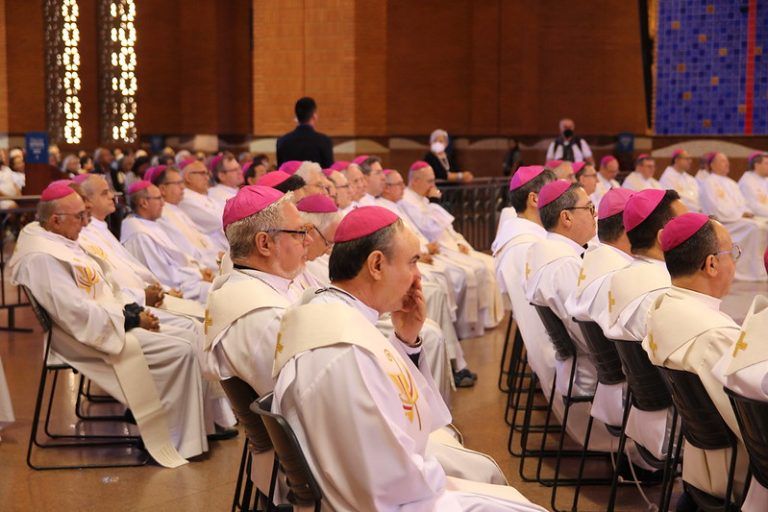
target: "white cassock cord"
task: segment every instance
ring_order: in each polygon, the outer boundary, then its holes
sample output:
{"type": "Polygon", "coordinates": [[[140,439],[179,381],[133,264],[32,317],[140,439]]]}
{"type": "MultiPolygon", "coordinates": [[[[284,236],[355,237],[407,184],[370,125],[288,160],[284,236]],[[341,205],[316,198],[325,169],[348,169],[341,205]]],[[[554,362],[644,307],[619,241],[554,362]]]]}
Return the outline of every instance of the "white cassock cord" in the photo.
{"type": "MultiPolygon", "coordinates": [[[[630,459],[628,454],[625,453],[630,470],[634,483],[644,502],[646,503],[648,512],[660,512],[657,504],[651,502],[643,490],[641,485],[636,475],[635,468],[630,459]]],[[[617,464],[612,451],[610,455],[612,464],[615,472],[617,464]]],[[[625,481],[620,475],[618,478],[618,484],[625,482],[625,481]]]]}

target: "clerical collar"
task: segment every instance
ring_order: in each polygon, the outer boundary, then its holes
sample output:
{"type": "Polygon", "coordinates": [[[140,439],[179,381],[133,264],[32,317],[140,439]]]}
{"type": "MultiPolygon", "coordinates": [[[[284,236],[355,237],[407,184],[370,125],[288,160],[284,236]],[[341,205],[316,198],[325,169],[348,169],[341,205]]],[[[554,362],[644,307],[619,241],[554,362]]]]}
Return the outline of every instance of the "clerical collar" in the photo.
{"type": "Polygon", "coordinates": [[[288,279],[240,264],[233,264],[233,268],[240,271],[243,274],[259,279],[272,288],[282,296],[284,297],[288,297],[290,287],[293,281],[288,279]]]}
{"type": "Polygon", "coordinates": [[[666,271],[666,266],[665,261],[636,254],[633,254],[633,257],[637,260],[641,262],[649,263],[661,266],[665,268],[666,271]]]}
{"type": "Polygon", "coordinates": [[[722,300],[712,296],[705,294],[689,289],[680,287],[673,285],[672,289],[681,293],[688,295],[697,300],[701,302],[711,309],[720,312],[720,307],[722,300]]]}
{"type": "Polygon", "coordinates": [[[554,232],[547,232],[547,238],[551,240],[559,241],[565,243],[575,251],[578,255],[582,255],[586,248],[580,245],[571,239],[569,238],[554,232]]]}
{"type": "Polygon", "coordinates": [[[95,227],[102,230],[109,229],[105,220],[101,220],[94,217],[91,217],[90,224],[91,224],[95,227]]]}
{"type": "Polygon", "coordinates": [[[370,307],[352,294],[335,286],[331,285],[327,287],[318,289],[315,294],[331,293],[349,305],[360,311],[370,323],[375,325],[380,316],[379,312],[370,307]]]}

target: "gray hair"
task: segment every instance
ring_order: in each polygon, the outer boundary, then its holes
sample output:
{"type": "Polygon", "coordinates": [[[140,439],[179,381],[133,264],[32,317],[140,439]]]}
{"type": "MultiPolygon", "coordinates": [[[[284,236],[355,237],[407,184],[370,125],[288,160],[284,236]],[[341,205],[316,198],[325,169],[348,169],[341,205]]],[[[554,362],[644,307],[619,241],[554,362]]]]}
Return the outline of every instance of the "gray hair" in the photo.
{"type": "Polygon", "coordinates": [[[282,221],[282,208],[283,204],[293,201],[293,194],[289,192],[263,210],[259,212],[232,223],[226,227],[225,232],[226,237],[230,245],[230,259],[235,260],[249,257],[253,253],[255,246],[255,238],[258,233],[272,230],[279,229],[282,221]]]}
{"type": "Polygon", "coordinates": [[[436,129],[431,133],[429,141],[430,145],[437,140],[437,138],[441,136],[445,137],[446,141],[448,141],[449,137],[447,131],[446,131],[442,129],[436,129]]]}
{"type": "Polygon", "coordinates": [[[192,157],[192,153],[185,149],[181,149],[183,150],[178,151],[174,157],[174,160],[177,165],[181,163],[184,160],[188,158],[192,157]]]}
{"type": "Polygon", "coordinates": [[[320,174],[322,174],[322,169],[320,165],[314,162],[308,161],[304,161],[297,170],[294,174],[300,177],[307,183],[313,172],[320,174]]]}
{"type": "Polygon", "coordinates": [[[341,220],[341,215],[338,211],[334,212],[320,213],[312,213],[299,211],[300,215],[304,222],[313,225],[323,233],[333,222],[341,220]]]}
{"type": "Polygon", "coordinates": [[[90,174],[87,178],[80,183],[80,189],[85,197],[89,199],[91,198],[94,192],[95,181],[99,179],[106,181],[104,177],[100,175],[96,174],[90,174]]]}
{"type": "Polygon", "coordinates": [[[140,201],[146,199],[148,196],[148,188],[144,188],[133,193],[128,196],[130,208],[134,211],[132,212],[136,213],[137,208],[140,201]]]}
{"type": "Polygon", "coordinates": [[[370,156],[363,161],[359,167],[365,176],[369,176],[371,172],[371,166],[375,163],[383,164],[381,158],[377,156],[370,156]]]}
{"type": "Polygon", "coordinates": [[[45,226],[55,212],[56,208],[56,200],[51,201],[40,201],[37,206],[37,218],[41,226],[45,227],[45,226]]]}

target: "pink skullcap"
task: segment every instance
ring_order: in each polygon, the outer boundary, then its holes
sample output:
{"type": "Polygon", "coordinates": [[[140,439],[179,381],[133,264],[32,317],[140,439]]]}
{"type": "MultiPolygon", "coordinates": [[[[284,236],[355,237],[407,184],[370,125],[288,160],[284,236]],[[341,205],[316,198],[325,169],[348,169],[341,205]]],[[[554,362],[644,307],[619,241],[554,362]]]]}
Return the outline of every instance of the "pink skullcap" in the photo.
{"type": "Polygon", "coordinates": [[[48,201],[58,200],[76,192],[65,183],[52,183],[46,187],[43,191],[41,195],[41,201],[47,202],[48,201]]]}
{"type": "Polygon", "coordinates": [[[384,169],[383,172],[384,176],[388,176],[389,174],[399,172],[393,169],[384,169]]]}
{"type": "Polygon", "coordinates": [[[150,181],[141,180],[132,183],[128,188],[126,192],[129,196],[141,190],[143,190],[153,185],[150,181]]]}
{"type": "Polygon", "coordinates": [[[717,154],[717,152],[706,152],[702,157],[707,164],[710,165],[717,154]]]}
{"type": "Polygon", "coordinates": [[[396,222],[399,218],[396,214],[385,208],[377,206],[364,206],[354,209],[346,215],[339,225],[334,237],[334,242],[339,243],[359,239],[369,235],[396,222]]]}
{"type": "Polygon", "coordinates": [[[751,165],[753,161],[756,157],[765,155],[767,153],[760,151],[756,151],[758,152],[754,152],[749,155],[748,160],[749,164],[751,165]]]}
{"type": "Polygon", "coordinates": [[[211,172],[214,172],[218,164],[223,160],[224,156],[223,154],[221,154],[214,156],[210,161],[210,168],[211,172]]]}
{"type": "Polygon", "coordinates": [[[518,189],[538,176],[545,170],[544,166],[525,166],[517,169],[517,170],[510,180],[509,191],[518,189]]]}
{"type": "Polygon", "coordinates": [[[245,176],[253,165],[253,160],[249,161],[242,165],[242,172],[243,176],[245,176]]]}
{"type": "Polygon", "coordinates": [[[604,195],[600,201],[598,215],[598,220],[616,215],[624,211],[627,201],[635,194],[631,191],[623,188],[612,188],[604,195]]]}
{"type": "Polygon", "coordinates": [[[686,213],[669,221],[662,230],[660,238],[662,250],[665,252],[675,248],[689,239],[705,225],[709,220],[709,216],[699,213],[686,213]]]}
{"type": "Polygon", "coordinates": [[[575,174],[579,172],[586,164],[586,163],[582,161],[583,162],[576,162],[572,164],[573,173],[575,174]]]}
{"type": "Polygon", "coordinates": [[[55,180],[50,183],[49,182],[49,186],[56,185],[62,185],[68,186],[73,183],[77,183],[74,180],[70,179],[58,179],[60,180],[55,180]]]}
{"type": "Polygon", "coordinates": [[[346,161],[335,161],[329,168],[340,172],[344,170],[349,166],[350,162],[346,161]]]}
{"type": "Polygon", "coordinates": [[[555,180],[543,186],[538,195],[538,208],[540,209],[556,200],[564,194],[572,184],[571,182],[564,180],[555,180]]]}
{"type": "Polygon", "coordinates": [[[144,175],[144,180],[154,183],[155,179],[168,167],[164,165],[158,165],[149,168],[144,175]]]}
{"type": "Polygon", "coordinates": [[[182,170],[182,171],[188,166],[199,161],[197,159],[193,157],[188,157],[190,158],[183,159],[178,165],[178,169],[182,170]]]}
{"type": "Polygon", "coordinates": [[[547,160],[544,166],[550,169],[553,169],[557,167],[563,163],[563,161],[561,160],[547,160]]]}
{"type": "Polygon", "coordinates": [[[628,232],[635,228],[650,216],[665,196],[666,190],[651,189],[648,189],[635,193],[626,203],[623,215],[623,221],[625,229],[628,232]]]}
{"type": "Polygon", "coordinates": [[[337,172],[334,169],[330,168],[325,168],[327,169],[322,169],[323,174],[327,177],[331,177],[330,176],[333,172],[337,172]]]}
{"type": "Polygon", "coordinates": [[[427,162],[423,161],[416,161],[411,165],[409,170],[412,171],[416,171],[430,166],[427,162]]]}
{"type": "Polygon", "coordinates": [[[298,170],[302,163],[301,161],[291,160],[292,161],[287,161],[280,165],[279,170],[284,172],[288,174],[288,175],[292,175],[298,170]]]}
{"type": "Polygon", "coordinates": [[[275,189],[270,187],[255,185],[242,187],[236,195],[226,201],[222,218],[223,229],[233,223],[255,214],[263,210],[280,199],[285,194],[275,189]]]}
{"type": "Polygon", "coordinates": [[[363,164],[363,162],[369,158],[369,155],[361,155],[355,158],[351,161],[359,166],[363,164]]]}
{"type": "Polygon", "coordinates": [[[278,170],[267,173],[263,175],[257,180],[256,185],[266,187],[274,187],[282,183],[291,177],[291,175],[283,171],[278,170]]]}
{"type": "Polygon", "coordinates": [[[768,272],[768,248],[764,254],[764,265],[766,269],[766,272],[768,272]]]}
{"type": "Polygon", "coordinates": [[[330,213],[338,211],[337,206],[331,198],[322,194],[314,194],[305,197],[296,204],[299,211],[307,213],[330,213]]]}
{"type": "Polygon", "coordinates": [[[617,159],[612,155],[605,155],[600,161],[600,166],[603,167],[607,166],[611,161],[616,161],[617,159]]]}
{"type": "Polygon", "coordinates": [[[81,184],[92,176],[92,174],[88,173],[82,173],[84,174],[79,174],[74,177],[71,181],[77,184],[81,184]]]}
{"type": "Polygon", "coordinates": [[[675,149],[672,154],[672,158],[675,158],[683,154],[686,151],[683,149],[675,149]]]}
{"type": "Polygon", "coordinates": [[[636,161],[639,161],[643,159],[650,158],[650,155],[646,153],[641,153],[636,157],[636,161]]]}

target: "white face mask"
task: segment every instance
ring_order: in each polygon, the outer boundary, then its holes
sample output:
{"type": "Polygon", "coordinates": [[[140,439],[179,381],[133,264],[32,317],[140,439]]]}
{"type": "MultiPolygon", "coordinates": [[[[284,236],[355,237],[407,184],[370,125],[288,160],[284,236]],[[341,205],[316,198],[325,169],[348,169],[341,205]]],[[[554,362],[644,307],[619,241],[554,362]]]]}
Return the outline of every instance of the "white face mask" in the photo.
{"type": "Polygon", "coordinates": [[[433,143],[432,143],[430,147],[431,147],[431,151],[434,153],[440,153],[444,152],[446,147],[444,143],[437,141],[433,143]]]}

